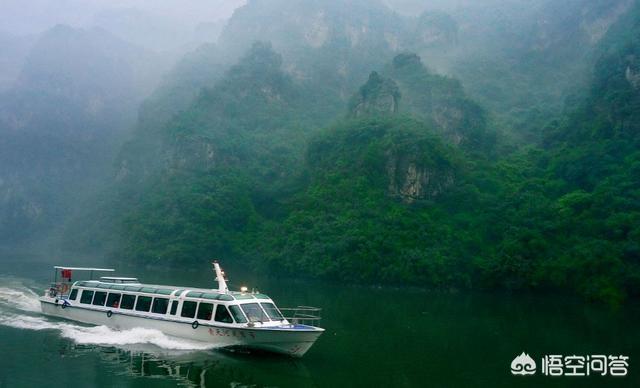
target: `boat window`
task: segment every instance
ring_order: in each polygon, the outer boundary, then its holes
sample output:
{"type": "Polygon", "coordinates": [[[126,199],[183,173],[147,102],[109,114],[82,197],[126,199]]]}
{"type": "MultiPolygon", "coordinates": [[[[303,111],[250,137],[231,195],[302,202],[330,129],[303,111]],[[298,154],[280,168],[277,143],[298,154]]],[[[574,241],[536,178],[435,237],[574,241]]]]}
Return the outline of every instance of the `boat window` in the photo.
{"type": "Polygon", "coordinates": [[[270,297],[264,294],[254,294],[254,297],[258,299],[270,299],[270,297]]]}
{"type": "Polygon", "coordinates": [[[211,320],[213,311],[213,304],[209,303],[201,302],[199,305],[197,315],[197,319],[207,320],[211,320]]]}
{"type": "Polygon", "coordinates": [[[229,308],[233,317],[237,323],[246,323],[247,321],[239,306],[235,305],[230,305],[229,308]]]}
{"type": "Polygon", "coordinates": [[[177,311],[178,303],[177,299],[172,302],[170,314],[173,315],[175,315],[177,311]]]}
{"type": "Polygon", "coordinates": [[[107,298],[106,306],[109,307],[118,308],[120,304],[121,294],[119,293],[109,293],[109,294],[107,298]]]}
{"type": "Polygon", "coordinates": [[[141,287],[130,286],[126,286],[124,289],[127,291],[139,292],[141,288],[141,287]]]}
{"type": "Polygon", "coordinates": [[[121,301],[120,306],[121,309],[125,309],[132,310],[134,306],[136,297],[133,295],[128,294],[124,294],[121,301]]]}
{"type": "Polygon", "coordinates": [[[107,284],[97,284],[96,287],[99,288],[103,289],[107,289],[111,288],[111,286],[107,284]]]}
{"type": "Polygon", "coordinates": [[[92,304],[95,305],[100,306],[104,306],[106,299],[107,293],[105,292],[100,291],[96,291],[94,295],[93,302],[92,304]]]}
{"type": "Polygon", "coordinates": [[[226,306],[220,304],[218,305],[217,305],[215,317],[215,321],[219,322],[228,323],[233,323],[233,320],[226,307],[226,306]]]}
{"type": "Polygon", "coordinates": [[[178,290],[175,294],[176,297],[180,296],[185,290],[178,290]]]}
{"type": "Polygon", "coordinates": [[[268,303],[264,302],[266,303],[260,303],[264,310],[267,314],[272,320],[284,320],[284,318],[282,315],[273,303],[268,303]]]}
{"type": "Polygon", "coordinates": [[[158,294],[165,295],[169,295],[175,290],[170,289],[157,289],[156,292],[158,294]]]}
{"type": "Polygon", "coordinates": [[[93,296],[94,291],[90,290],[83,290],[80,301],[80,303],[85,304],[91,304],[91,303],[93,296]]]}
{"type": "Polygon", "coordinates": [[[219,294],[217,299],[221,300],[222,301],[233,301],[234,299],[234,297],[228,294],[219,294]]]}
{"type": "Polygon", "coordinates": [[[125,288],[126,287],[122,285],[118,285],[116,284],[111,286],[111,289],[116,290],[124,290],[125,288]]]}
{"type": "Polygon", "coordinates": [[[219,294],[207,293],[203,293],[205,294],[202,294],[201,298],[206,299],[217,300],[219,296],[219,294]]]}
{"type": "Polygon", "coordinates": [[[189,301],[184,301],[182,305],[181,316],[182,317],[193,318],[195,315],[197,304],[197,302],[189,301]]]}
{"type": "Polygon", "coordinates": [[[155,293],[157,289],[148,287],[144,287],[140,289],[140,292],[149,293],[155,293]]]}
{"type": "Polygon", "coordinates": [[[186,294],[186,297],[196,298],[200,298],[203,294],[202,292],[197,292],[191,291],[186,294]]]}
{"type": "Polygon", "coordinates": [[[250,294],[236,294],[235,297],[235,299],[241,300],[248,299],[254,299],[254,296],[250,294]]]}
{"type": "Polygon", "coordinates": [[[261,308],[258,303],[248,303],[240,305],[250,322],[260,322],[269,321],[268,317],[261,308]]]}
{"type": "Polygon", "coordinates": [[[164,298],[154,298],[152,307],[152,311],[153,313],[162,314],[166,314],[168,307],[168,299],[164,298]]]}
{"type": "Polygon", "coordinates": [[[78,291],[79,290],[75,288],[73,289],[72,289],[69,299],[72,300],[76,300],[78,291]]]}
{"type": "Polygon", "coordinates": [[[136,311],[147,312],[148,312],[151,306],[152,298],[147,296],[138,296],[135,308],[136,311]]]}

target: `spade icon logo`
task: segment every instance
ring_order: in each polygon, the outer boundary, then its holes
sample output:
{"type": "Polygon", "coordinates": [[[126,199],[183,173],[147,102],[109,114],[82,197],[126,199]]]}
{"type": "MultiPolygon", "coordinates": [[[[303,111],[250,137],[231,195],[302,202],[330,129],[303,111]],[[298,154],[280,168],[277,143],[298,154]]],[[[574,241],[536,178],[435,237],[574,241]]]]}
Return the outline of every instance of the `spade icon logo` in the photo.
{"type": "Polygon", "coordinates": [[[531,375],[535,374],[536,370],[536,364],[534,360],[526,353],[522,352],[519,356],[515,357],[511,364],[511,373],[514,375],[531,375]]]}

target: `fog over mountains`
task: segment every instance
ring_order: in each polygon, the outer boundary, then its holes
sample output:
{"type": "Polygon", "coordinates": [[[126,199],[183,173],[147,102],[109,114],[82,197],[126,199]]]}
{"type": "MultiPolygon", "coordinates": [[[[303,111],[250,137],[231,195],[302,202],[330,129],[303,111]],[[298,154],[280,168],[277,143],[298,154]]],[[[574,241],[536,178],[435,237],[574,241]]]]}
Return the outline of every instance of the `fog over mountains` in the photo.
{"type": "Polygon", "coordinates": [[[0,5],[0,242],[5,249],[68,251],[151,264],[184,265],[219,255],[274,272],[369,283],[388,282],[439,288],[559,289],[617,303],[640,291],[640,225],[638,137],[640,7],[635,0],[533,0],[441,1],[389,0],[109,1],[36,1],[28,12],[17,0],[0,5]]]}
{"type": "Polygon", "coordinates": [[[139,106],[158,86],[164,76],[184,53],[205,42],[215,42],[226,19],[239,3],[192,1],[184,8],[170,2],[132,1],[34,1],[29,8],[22,2],[9,0],[2,3],[0,41],[0,124],[2,139],[0,146],[3,195],[3,204],[0,208],[3,241],[12,241],[30,237],[42,227],[56,229],[68,217],[79,194],[100,185],[111,172],[114,155],[136,121],[139,106]]]}

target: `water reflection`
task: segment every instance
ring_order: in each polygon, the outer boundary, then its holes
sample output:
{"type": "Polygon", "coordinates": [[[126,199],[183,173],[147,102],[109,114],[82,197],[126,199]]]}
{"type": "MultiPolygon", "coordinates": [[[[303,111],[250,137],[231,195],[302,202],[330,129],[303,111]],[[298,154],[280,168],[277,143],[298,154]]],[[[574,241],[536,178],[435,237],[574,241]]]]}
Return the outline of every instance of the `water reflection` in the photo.
{"type": "MultiPolygon", "coordinates": [[[[247,354],[241,354],[224,351],[200,351],[196,352],[174,351],[168,351],[142,346],[137,346],[132,348],[100,347],[85,347],[85,351],[97,351],[100,359],[116,374],[137,378],[159,378],[172,380],[184,387],[248,387],[275,386],[308,387],[314,385],[310,375],[303,361],[289,358],[277,357],[266,358],[247,354]]],[[[76,347],[75,351],[82,350],[76,347]]]]}

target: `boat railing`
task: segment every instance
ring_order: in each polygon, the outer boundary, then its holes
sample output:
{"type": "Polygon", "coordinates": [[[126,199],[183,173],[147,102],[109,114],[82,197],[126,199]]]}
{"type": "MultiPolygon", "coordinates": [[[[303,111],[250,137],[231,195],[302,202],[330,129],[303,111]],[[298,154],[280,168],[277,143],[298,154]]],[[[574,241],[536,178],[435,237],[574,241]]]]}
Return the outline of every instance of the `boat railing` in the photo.
{"type": "Polygon", "coordinates": [[[51,285],[47,291],[49,296],[52,297],[61,297],[68,296],[69,294],[71,284],[70,283],[60,282],[53,282],[49,284],[51,285]]]}
{"type": "Polygon", "coordinates": [[[302,324],[314,326],[318,326],[317,325],[321,319],[321,313],[322,309],[317,307],[307,306],[296,306],[298,307],[286,308],[279,308],[279,309],[287,320],[293,324],[302,324]]]}

